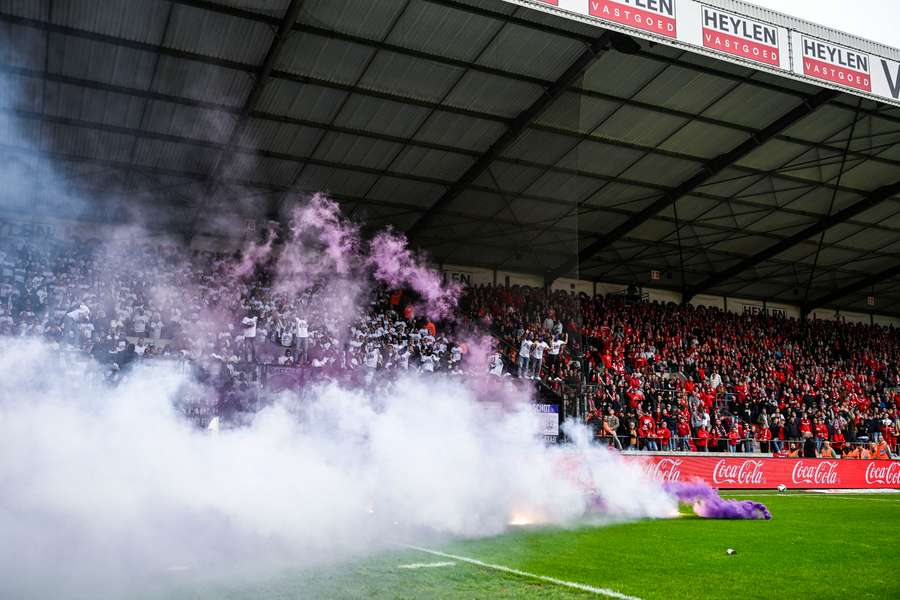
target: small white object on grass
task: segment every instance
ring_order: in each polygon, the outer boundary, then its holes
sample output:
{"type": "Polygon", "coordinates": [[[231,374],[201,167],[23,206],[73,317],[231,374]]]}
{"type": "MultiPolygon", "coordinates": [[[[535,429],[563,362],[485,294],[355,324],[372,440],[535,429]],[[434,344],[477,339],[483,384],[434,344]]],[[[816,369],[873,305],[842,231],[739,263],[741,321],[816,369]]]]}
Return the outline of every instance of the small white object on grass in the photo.
{"type": "Polygon", "coordinates": [[[726,550],[726,554],[729,555],[735,555],[736,553],[735,549],[729,548],[726,550]]]}
{"type": "Polygon", "coordinates": [[[779,484],[777,487],[777,491],[780,493],[784,493],[786,490],[787,489],[785,485],[783,484],[779,484]]]}

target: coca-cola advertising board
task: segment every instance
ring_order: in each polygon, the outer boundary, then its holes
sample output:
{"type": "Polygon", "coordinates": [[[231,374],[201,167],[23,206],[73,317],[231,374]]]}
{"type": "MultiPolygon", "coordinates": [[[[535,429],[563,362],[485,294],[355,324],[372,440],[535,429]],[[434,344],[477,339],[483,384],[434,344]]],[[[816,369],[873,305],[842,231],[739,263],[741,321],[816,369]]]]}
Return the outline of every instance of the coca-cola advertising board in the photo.
{"type": "Polygon", "coordinates": [[[848,488],[855,489],[900,488],[900,461],[882,460],[783,459],[762,457],[644,456],[628,455],[626,459],[642,462],[646,472],[661,481],[688,481],[700,479],[714,487],[721,488],[760,489],[774,488],[781,484],[791,488],[848,488]]]}

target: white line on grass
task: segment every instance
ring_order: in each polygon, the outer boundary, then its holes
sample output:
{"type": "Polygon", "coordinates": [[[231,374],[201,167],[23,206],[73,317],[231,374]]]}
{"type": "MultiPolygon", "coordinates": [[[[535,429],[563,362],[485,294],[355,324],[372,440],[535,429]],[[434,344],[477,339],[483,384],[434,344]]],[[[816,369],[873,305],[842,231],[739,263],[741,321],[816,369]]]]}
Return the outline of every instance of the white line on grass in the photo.
{"type": "Polygon", "coordinates": [[[455,566],[456,563],[447,561],[441,561],[443,562],[421,563],[414,563],[402,565],[399,565],[398,568],[405,569],[438,568],[443,567],[455,566]]]}
{"type": "Polygon", "coordinates": [[[535,574],[504,566],[488,563],[475,559],[411,545],[403,545],[410,549],[445,558],[451,559],[489,569],[558,585],[620,600],[641,600],[640,598],[623,594],[614,590],[596,587],[580,583],[562,580],[551,577],[535,574]]]}

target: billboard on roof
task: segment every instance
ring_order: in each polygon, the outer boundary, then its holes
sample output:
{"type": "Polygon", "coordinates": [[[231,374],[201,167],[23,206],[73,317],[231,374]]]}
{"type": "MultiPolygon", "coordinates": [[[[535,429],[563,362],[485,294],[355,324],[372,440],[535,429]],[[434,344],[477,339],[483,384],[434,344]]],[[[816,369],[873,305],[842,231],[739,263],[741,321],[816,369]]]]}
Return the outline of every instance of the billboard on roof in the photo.
{"type": "MultiPolygon", "coordinates": [[[[719,55],[724,59],[749,64],[821,85],[838,88],[853,93],[900,105],[900,60],[873,52],[864,47],[883,48],[888,56],[892,50],[857,38],[860,47],[837,42],[794,27],[803,27],[803,22],[760,9],[760,14],[769,14],[769,20],[741,12],[751,7],[737,3],[701,2],[694,0],[503,0],[511,3],[552,11],[627,32],[636,36],[719,55]]],[[[840,38],[854,38],[833,31],[840,38]]],[[[808,29],[822,29],[809,24],[808,29]]]]}

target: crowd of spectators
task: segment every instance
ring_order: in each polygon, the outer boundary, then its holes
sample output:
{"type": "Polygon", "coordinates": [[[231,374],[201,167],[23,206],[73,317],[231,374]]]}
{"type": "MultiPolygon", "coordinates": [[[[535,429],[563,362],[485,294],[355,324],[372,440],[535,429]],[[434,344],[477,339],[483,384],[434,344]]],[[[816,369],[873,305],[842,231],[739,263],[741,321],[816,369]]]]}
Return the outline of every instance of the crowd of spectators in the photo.
{"type": "MultiPolygon", "coordinates": [[[[799,451],[807,436],[818,453],[847,454],[852,445],[875,442],[896,452],[900,415],[900,332],[892,328],[827,321],[785,319],[769,315],[741,315],[709,308],[645,302],[626,295],[605,297],[525,287],[475,286],[465,291],[460,309],[469,320],[488,324],[497,341],[487,369],[492,375],[525,379],[559,400],[569,414],[585,418],[600,438],[621,449],[790,453],[799,451]]],[[[137,243],[111,250],[109,245],[37,245],[8,241],[0,244],[0,336],[38,336],[66,351],[92,355],[114,378],[136,361],[157,358],[219,365],[227,380],[246,384],[246,365],[301,366],[317,374],[352,373],[370,380],[379,372],[392,370],[461,373],[467,345],[453,338],[451,326],[417,317],[401,291],[375,290],[365,311],[349,319],[315,287],[293,295],[275,292],[263,272],[240,278],[233,277],[233,257],[198,251],[187,257],[179,250],[137,243]]]]}
{"type": "Polygon", "coordinates": [[[34,245],[16,241],[0,245],[0,336],[38,337],[66,352],[88,353],[116,374],[139,360],[155,358],[189,361],[196,364],[223,363],[231,375],[238,377],[241,365],[303,366],[320,375],[357,371],[370,378],[376,370],[406,369],[459,373],[463,348],[438,331],[434,323],[425,318],[416,318],[401,293],[376,289],[364,310],[347,318],[344,304],[314,286],[294,296],[275,292],[263,271],[236,278],[233,256],[197,251],[186,257],[181,250],[150,245],[117,245],[114,253],[109,245],[34,245]]]}
{"type": "Polygon", "coordinates": [[[804,439],[809,438],[817,454],[850,454],[851,447],[865,445],[862,455],[897,451],[897,432],[900,427],[900,332],[893,328],[819,320],[799,320],[763,314],[738,314],[710,308],[640,301],[626,295],[595,296],[533,288],[478,285],[464,299],[465,310],[490,323],[504,345],[507,362],[519,377],[535,378],[576,405],[584,398],[584,411],[597,436],[620,448],[642,450],[801,453],[804,439]]]}

